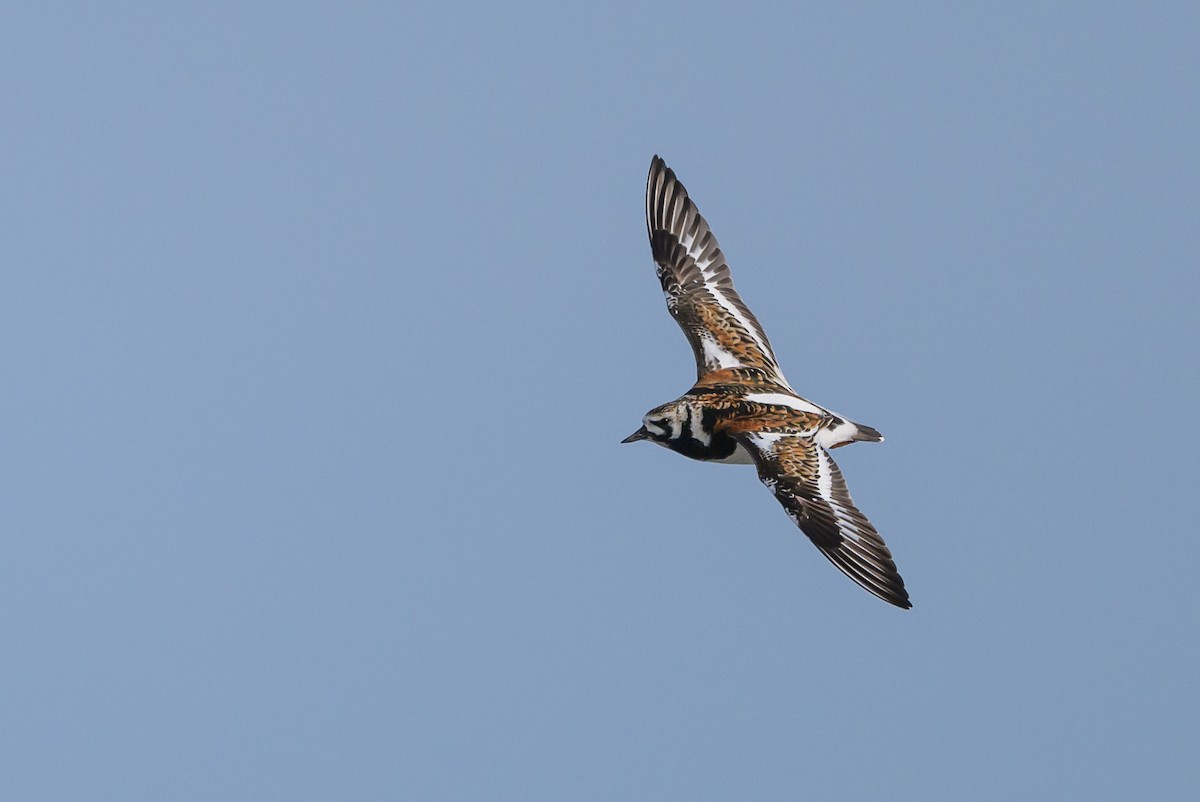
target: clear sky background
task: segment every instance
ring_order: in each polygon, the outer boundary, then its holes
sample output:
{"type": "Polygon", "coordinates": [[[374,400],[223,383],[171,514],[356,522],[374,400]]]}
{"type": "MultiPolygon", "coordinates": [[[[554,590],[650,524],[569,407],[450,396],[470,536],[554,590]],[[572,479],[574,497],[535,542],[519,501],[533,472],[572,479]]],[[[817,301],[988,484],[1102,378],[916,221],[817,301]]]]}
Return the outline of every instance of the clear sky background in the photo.
{"type": "Polygon", "coordinates": [[[7,799],[828,800],[1194,799],[1200,784],[1197,431],[1200,402],[1200,14],[1195,3],[820,4],[733,9],[734,4],[284,4],[14,4],[0,14],[2,530],[0,549],[0,773],[7,799]],[[675,169],[716,231],[742,294],[766,327],[789,379],[801,394],[883,431],[888,441],[837,452],[855,498],[890,543],[916,606],[902,613],[853,586],[795,529],[749,468],[703,465],[646,444],[619,446],[649,408],[682,394],[694,379],[690,350],[663,306],[643,228],[644,179],[654,152],[675,169]]]}

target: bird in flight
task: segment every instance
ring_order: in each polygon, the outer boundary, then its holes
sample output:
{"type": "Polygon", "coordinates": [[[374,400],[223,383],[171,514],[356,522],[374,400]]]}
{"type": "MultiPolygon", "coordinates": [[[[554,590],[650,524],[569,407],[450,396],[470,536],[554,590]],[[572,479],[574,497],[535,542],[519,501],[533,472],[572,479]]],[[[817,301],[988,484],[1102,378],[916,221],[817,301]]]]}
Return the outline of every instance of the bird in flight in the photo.
{"type": "Polygon", "coordinates": [[[656,155],[649,170],[646,199],[647,226],[653,258],[669,312],[684,332],[694,352],[698,376],[695,386],[679,398],[649,410],[638,430],[621,442],[648,440],[693,459],[732,464],[755,464],[760,481],[772,491],[786,513],[838,569],[872,594],[900,608],[912,607],[888,547],[868,520],[855,505],[830,450],[857,441],[878,442],[884,439],[876,429],[849,420],[799,396],[785,380],[764,330],[734,288],[730,272],[716,238],[672,170],[656,155]]]}

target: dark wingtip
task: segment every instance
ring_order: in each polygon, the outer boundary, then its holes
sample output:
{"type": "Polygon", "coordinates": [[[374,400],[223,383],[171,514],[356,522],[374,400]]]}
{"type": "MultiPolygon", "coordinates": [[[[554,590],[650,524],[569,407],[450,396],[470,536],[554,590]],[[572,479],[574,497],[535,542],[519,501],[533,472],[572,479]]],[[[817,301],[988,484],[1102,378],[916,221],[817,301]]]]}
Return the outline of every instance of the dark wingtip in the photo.
{"type": "Polygon", "coordinates": [[[893,584],[882,593],[873,591],[878,596],[885,601],[899,608],[907,610],[912,608],[912,604],[910,600],[908,592],[904,584],[903,578],[895,571],[893,562],[893,584]]]}
{"type": "Polygon", "coordinates": [[[652,157],[648,174],[648,194],[651,186],[655,181],[656,176],[664,176],[664,184],[673,177],[673,173],[661,157],[656,154],[652,157]]]}
{"type": "Polygon", "coordinates": [[[897,571],[894,575],[895,585],[890,588],[887,596],[881,596],[884,600],[895,606],[905,610],[911,609],[913,605],[910,600],[908,592],[904,584],[903,579],[897,571]]]}

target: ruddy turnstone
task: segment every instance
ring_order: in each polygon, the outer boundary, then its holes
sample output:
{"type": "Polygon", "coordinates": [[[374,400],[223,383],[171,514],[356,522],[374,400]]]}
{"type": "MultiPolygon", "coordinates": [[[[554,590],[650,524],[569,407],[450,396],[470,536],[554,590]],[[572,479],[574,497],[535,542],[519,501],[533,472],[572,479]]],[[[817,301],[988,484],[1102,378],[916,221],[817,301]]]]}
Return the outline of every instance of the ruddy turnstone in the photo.
{"type": "Polygon", "coordinates": [[[877,442],[883,439],[879,431],[836,414],[797,395],[783,376],[765,332],[734,288],[726,260],[710,228],[671,169],[656,155],[649,170],[646,200],[648,235],[668,310],[682,328],[694,352],[698,374],[697,383],[681,397],[648,411],[640,428],[622,442],[651,441],[696,460],[756,465],[760,480],[772,491],[788,515],[836,567],[871,593],[901,609],[912,605],[888,548],[866,517],[855,507],[841,472],[828,450],[858,441],[877,442]]]}

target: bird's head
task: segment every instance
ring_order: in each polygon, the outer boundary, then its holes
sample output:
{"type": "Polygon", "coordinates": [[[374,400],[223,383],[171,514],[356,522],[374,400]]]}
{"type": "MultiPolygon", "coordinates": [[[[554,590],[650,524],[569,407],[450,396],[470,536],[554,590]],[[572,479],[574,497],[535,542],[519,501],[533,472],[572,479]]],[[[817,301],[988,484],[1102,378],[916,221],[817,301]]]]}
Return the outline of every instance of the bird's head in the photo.
{"type": "Polygon", "coordinates": [[[623,440],[622,443],[629,443],[641,440],[650,440],[665,446],[669,443],[683,436],[692,413],[687,403],[681,399],[658,406],[645,414],[641,427],[631,435],[623,440]]]}

